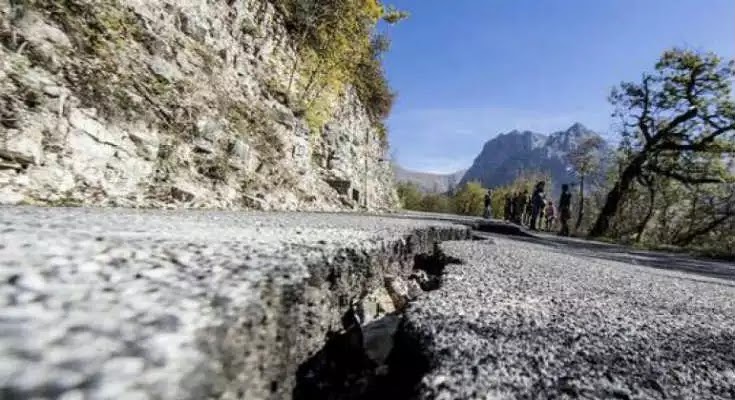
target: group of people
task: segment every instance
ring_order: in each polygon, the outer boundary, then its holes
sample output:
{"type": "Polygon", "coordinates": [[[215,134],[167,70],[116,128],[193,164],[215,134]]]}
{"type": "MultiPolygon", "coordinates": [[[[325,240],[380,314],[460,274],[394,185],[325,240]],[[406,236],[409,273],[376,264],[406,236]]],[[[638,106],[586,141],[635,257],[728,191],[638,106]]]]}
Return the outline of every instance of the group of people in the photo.
{"type": "MultiPolygon", "coordinates": [[[[545,191],[546,182],[542,181],[536,184],[531,195],[527,190],[507,194],[504,199],[504,220],[527,226],[532,230],[542,229],[548,231],[552,230],[557,219],[557,208],[551,200],[547,198],[545,191]]],[[[571,218],[571,195],[568,185],[564,184],[558,204],[558,218],[561,224],[560,235],[569,236],[569,228],[568,223],[571,218]]],[[[491,213],[492,192],[488,191],[485,197],[485,217],[490,219],[491,213]]]]}

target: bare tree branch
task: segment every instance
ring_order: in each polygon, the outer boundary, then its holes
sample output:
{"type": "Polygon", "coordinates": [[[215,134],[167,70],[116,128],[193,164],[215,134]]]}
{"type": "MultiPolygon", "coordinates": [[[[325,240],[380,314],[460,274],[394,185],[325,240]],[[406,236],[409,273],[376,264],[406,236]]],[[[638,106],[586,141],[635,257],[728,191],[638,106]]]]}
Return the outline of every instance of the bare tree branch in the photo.
{"type": "Polygon", "coordinates": [[[685,113],[681,114],[676,117],[659,131],[656,135],[656,139],[663,137],[672,132],[681,124],[690,120],[697,116],[699,110],[695,107],[690,107],[685,113]]]}

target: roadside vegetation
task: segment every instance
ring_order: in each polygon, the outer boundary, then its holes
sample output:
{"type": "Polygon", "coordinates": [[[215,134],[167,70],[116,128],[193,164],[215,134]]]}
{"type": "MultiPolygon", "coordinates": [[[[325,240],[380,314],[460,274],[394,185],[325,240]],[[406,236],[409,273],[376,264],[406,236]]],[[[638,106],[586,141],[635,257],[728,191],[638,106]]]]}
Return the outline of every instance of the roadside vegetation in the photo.
{"type": "MultiPolygon", "coordinates": [[[[615,116],[621,141],[612,161],[605,166],[594,155],[598,142],[583,143],[568,157],[573,169],[569,182],[574,182],[574,218],[571,222],[577,236],[634,245],[643,248],[687,251],[710,256],[735,258],[735,104],[732,91],[735,84],[735,63],[722,60],[716,54],[674,49],[664,53],[652,72],[643,74],[641,82],[624,82],[613,90],[610,99],[616,110],[615,116]],[[592,175],[604,175],[591,186],[586,178],[592,175]]],[[[460,214],[482,215],[482,207],[474,204],[487,190],[475,182],[446,197],[442,202],[423,200],[431,195],[422,196],[404,185],[399,192],[406,208],[442,212],[446,210],[460,214]],[[473,193],[473,207],[467,207],[467,192],[473,193]],[[450,205],[437,208],[435,204],[450,205]]],[[[494,188],[493,208],[496,219],[502,217],[504,195],[542,179],[539,174],[523,176],[507,187],[494,188]]],[[[546,185],[551,188],[567,181],[546,185]]]]}
{"type": "MultiPolygon", "coordinates": [[[[478,182],[470,182],[449,193],[440,194],[434,193],[422,193],[415,184],[401,182],[398,186],[398,192],[401,203],[405,209],[416,211],[444,213],[472,216],[479,216],[483,214],[484,204],[484,197],[488,190],[478,182]]],[[[500,219],[504,217],[503,212],[506,195],[510,195],[526,191],[530,194],[534,186],[540,179],[553,184],[547,174],[528,172],[530,173],[522,173],[509,185],[492,189],[492,202],[493,216],[500,219]]]]}
{"type": "Polygon", "coordinates": [[[353,89],[365,108],[385,141],[387,132],[383,121],[390,113],[395,95],[389,86],[382,65],[382,56],[390,47],[390,39],[376,30],[380,21],[393,25],[406,18],[408,14],[383,4],[378,0],[271,0],[285,17],[288,29],[296,41],[297,55],[293,61],[287,91],[288,100],[304,114],[313,132],[317,134],[332,115],[336,103],[345,90],[353,89]]]}

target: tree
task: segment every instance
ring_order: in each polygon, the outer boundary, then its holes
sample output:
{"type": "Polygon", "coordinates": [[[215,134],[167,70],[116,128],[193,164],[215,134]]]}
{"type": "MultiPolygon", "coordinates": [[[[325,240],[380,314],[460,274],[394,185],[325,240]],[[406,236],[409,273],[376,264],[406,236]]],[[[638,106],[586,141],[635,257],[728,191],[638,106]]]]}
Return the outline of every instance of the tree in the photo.
{"type": "Polygon", "coordinates": [[[711,185],[695,186],[692,191],[692,195],[690,199],[690,212],[683,229],[672,239],[673,244],[680,246],[687,246],[691,244],[699,237],[710,232],[716,228],[735,218],[735,185],[715,186],[711,185]]]}
{"type": "Polygon", "coordinates": [[[599,169],[601,161],[601,151],[604,143],[603,139],[597,136],[592,136],[581,141],[567,156],[568,161],[572,164],[573,168],[579,179],[579,198],[578,215],[575,229],[579,231],[584,215],[584,192],[585,178],[595,171],[599,169]]]}
{"type": "Polygon", "coordinates": [[[623,140],[621,146],[624,151],[623,167],[617,181],[609,192],[604,205],[589,235],[595,237],[605,235],[624,198],[638,177],[646,173],[675,180],[686,184],[723,183],[733,178],[723,165],[723,155],[735,151],[735,103],[732,98],[730,80],[733,76],[733,62],[726,63],[712,53],[703,54],[690,51],[674,49],[664,53],[657,65],[653,74],[644,74],[640,83],[623,83],[611,93],[610,99],[616,110],[615,114],[621,121],[623,140]]]}
{"type": "Polygon", "coordinates": [[[397,186],[397,192],[401,203],[404,209],[413,210],[421,210],[422,200],[422,196],[419,190],[416,185],[409,183],[399,183],[397,186]]]}
{"type": "Polygon", "coordinates": [[[430,193],[424,195],[421,201],[421,207],[423,211],[441,213],[450,213],[452,210],[450,199],[448,196],[440,194],[430,193]]]}
{"type": "Polygon", "coordinates": [[[470,182],[465,185],[458,191],[454,197],[454,202],[455,212],[462,215],[480,215],[483,213],[484,205],[484,197],[487,191],[482,186],[479,182],[470,182]]]}

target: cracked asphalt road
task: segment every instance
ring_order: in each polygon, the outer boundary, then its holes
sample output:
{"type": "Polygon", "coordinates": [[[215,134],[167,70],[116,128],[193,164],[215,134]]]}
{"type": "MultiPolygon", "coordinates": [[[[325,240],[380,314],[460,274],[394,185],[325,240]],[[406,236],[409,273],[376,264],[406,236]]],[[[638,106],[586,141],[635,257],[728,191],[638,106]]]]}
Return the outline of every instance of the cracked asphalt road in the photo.
{"type": "MultiPolygon", "coordinates": [[[[406,313],[406,328],[420,338],[432,370],[421,382],[419,397],[426,399],[507,399],[589,398],[646,399],[735,399],[735,284],[730,280],[615,261],[598,252],[582,253],[579,246],[566,247],[554,241],[493,237],[490,241],[448,242],[441,246],[447,255],[463,260],[463,264],[447,266],[443,287],[414,303],[406,313]]],[[[732,266],[725,263],[714,263],[732,276],[732,266]]]]}
{"type": "MultiPolygon", "coordinates": [[[[229,383],[217,381],[226,367],[246,365],[250,371],[271,361],[276,353],[240,354],[254,345],[250,333],[232,330],[264,315],[274,287],[299,287],[325,263],[341,268],[333,259],[340,249],[352,248],[361,265],[375,265],[373,253],[388,252],[408,234],[420,230],[465,238],[455,224],[473,225],[473,219],[411,214],[385,217],[319,214],[279,214],[72,209],[0,208],[0,390],[0,398],[131,398],[201,399],[204,393],[231,393],[229,383]],[[198,347],[216,341],[214,349],[198,347]],[[277,285],[261,285],[264,280],[273,280],[277,285]],[[218,364],[231,356],[239,360],[218,364]]],[[[735,265],[662,253],[634,251],[616,246],[547,237],[514,237],[475,233],[489,241],[446,242],[440,246],[446,254],[463,262],[447,266],[443,286],[416,300],[405,313],[404,329],[417,336],[432,367],[418,387],[418,397],[426,399],[536,399],[559,398],[678,399],[735,399],[735,265]]],[[[272,318],[274,326],[266,334],[297,332],[288,324],[276,325],[280,318],[272,318]]],[[[252,379],[238,375],[232,379],[243,387],[253,386],[252,379]]],[[[306,342],[303,336],[288,345],[292,349],[306,342]]],[[[322,337],[311,337],[310,349],[315,349],[322,337]]],[[[268,398],[289,398],[285,390],[268,398]]],[[[343,275],[349,282],[358,267],[343,275]]],[[[290,305],[297,309],[302,302],[298,296],[290,305]]],[[[315,296],[330,292],[313,289],[315,296]]]]}
{"type": "Polygon", "coordinates": [[[414,254],[432,250],[436,241],[466,238],[470,234],[466,227],[439,222],[343,214],[226,212],[72,208],[0,207],[0,400],[39,399],[182,400],[221,399],[289,399],[299,364],[323,347],[327,332],[340,330],[340,318],[354,300],[383,285],[383,276],[411,270],[414,254]]]}

